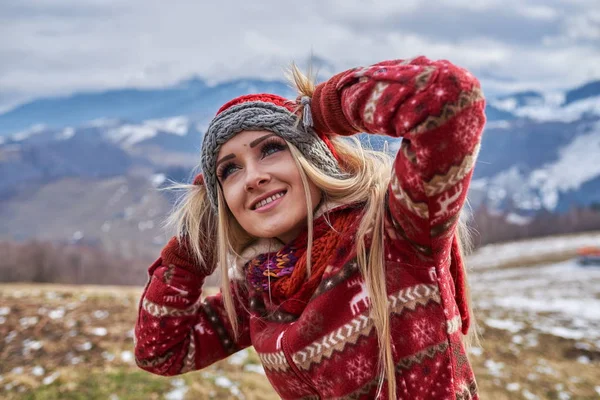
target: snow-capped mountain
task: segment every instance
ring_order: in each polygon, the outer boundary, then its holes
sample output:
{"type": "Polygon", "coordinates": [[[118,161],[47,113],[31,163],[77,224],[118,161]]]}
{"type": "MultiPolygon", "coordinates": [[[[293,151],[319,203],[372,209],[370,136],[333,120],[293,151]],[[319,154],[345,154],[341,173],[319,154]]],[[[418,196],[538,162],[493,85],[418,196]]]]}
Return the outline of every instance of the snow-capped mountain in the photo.
{"type": "MultiPolygon", "coordinates": [[[[152,90],[118,90],[99,93],[74,94],[70,97],[36,100],[0,115],[0,236],[37,237],[43,223],[45,238],[70,237],[84,228],[87,239],[95,238],[115,246],[122,244],[117,227],[127,228],[128,236],[139,230],[147,240],[153,241],[159,232],[160,217],[168,211],[168,202],[155,201],[162,206],[147,207],[146,193],[171,180],[188,181],[197,162],[203,133],[218,107],[232,97],[251,92],[273,92],[289,97],[294,96],[284,82],[241,80],[210,86],[196,78],[169,88],[152,90]],[[106,206],[125,189],[131,205],[119,204],[120,211],[106,206]],[[85,229],[71,213],[75,207],[86,218],[85,229]],[[50,207],[50,213],[31,211],[40,207],[50,207]],[[137,220],[131,209],[144,210],[137,220]]],[[[488,121],[469,197],[472,210],[484,208],[494,216],[500,216],[506,224],[517,226],[532,224],[539,215],[557,215],[581,207],[600,209],[600,82],[590,82],[582,87],[562,92],[522,92],[489,99],[486,111],[488,121]]],[[[375,148],[383,147],[385,140],[371,136],[369,142],[375,148]]],[[[390,140],[390,149],[397,149],[398,143],[390,140]]],[[[155,240],[157,247],[163,242],[155,240]]]]}
{"type": "Polygon", "coordinates": [[[539,121],[558,121],[569,122],[576,121],[585,116],[600,116],[600,81],[593,81],[573,90],[544,92],[528,91],[502,96],[496,99],[489,100],[489,104],[496,109],[513,115],[516,117],[527,118],[539,121]]]}
{"type": "Polygon", "coordinates": [[[124,89],[93,93],[76,93],[71,96],[39,99],[21,105],[0,115],[0,137],[28,130],[32,126],[42,124],[48,128],[57,129],[73,126],[78,126],[92,120],[103,119],[111,119],[124,120],[136,123],[151,119],[159,119],[184,115],[200,121],[210,118],[221,104],[234,97],[249,93],[267,92],[280,94],[286,96],[292,96],[291,90],[285,82],[254,79],[239,79],[210,86],[197,77],[171,87],[152,89],[124,89]]]}
{"type": "Polygon", "coordinates": [[[523,216],[528,216],[543,210],[550,212],[565,212],[575,206],[589,206],[600,203],[600,117],[590,117],[571,122],[538,122],[530,120],[518,120],[507,122],[503,126],[490,127],[486,130],[471,189],[475,203],[484,202],[493,210],[511,210],[523,216]]]}
{"type": "Polygon", "coordinates": [[[488,100],[488,105],[514,116],[503,120],[488,120],[470,194],[472,207],[484,205],[492,212],[506,215],[507,222],[515,224],[526,224],[538,213],[563,213],[578,207],[599,207],[600,200],[600,81],[594,81],[575,89],[562,92],[542,92],[530,91],[511,94],[488,100]]]}
{"type": "MultiPolygon", "coordinates": [[[[76,127],[70,126],[58,129],[48,127],[42,124],[36,125],[28,129],[2,138],[0,144],[18,146],[42,144],[57,141],[68,141],[77,138],[85,138],[92,141],[97,140],[106,141],[117,145],[125,149],[129,149],[137,145],[160,142],[162,136],[170,137],[171,142],[166,143],[167,148],[173,147],[174,143],[192,135],[197,135],[204,127],[191,121],[189,117],[179,116],[170,118],[145,120],[138,123],[115,119],[99,119],[93,120],[76,127]]],[[[188,147],[180,147],[179,151],[189,151],[188,147]]]]}
{"type": "Polygon", "coordinates": [[[203,127],[186,117],[180,117],[146,120],[139,123],[108,119],[93,120],[78,127],[67,127],[59,129],[53,129],[38,125],[26,130],[3,138],[0,149],[0,195],[13,191],[17,186],[29,183],[43,183],[69,177],[88,178],[98,179],[127,174],[131,168],[142,168],[160,172],[172,165],[190,167],[197,163],[197,153],[200,147],[203,127]]]}

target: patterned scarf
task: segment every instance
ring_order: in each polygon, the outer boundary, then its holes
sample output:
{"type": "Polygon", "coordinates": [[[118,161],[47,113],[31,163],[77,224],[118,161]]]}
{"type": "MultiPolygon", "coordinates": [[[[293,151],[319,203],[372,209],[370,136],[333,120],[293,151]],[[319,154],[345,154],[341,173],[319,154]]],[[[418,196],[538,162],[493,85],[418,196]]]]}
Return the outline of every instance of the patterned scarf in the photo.
{"type": "Polygon", "coordinates": [[[354,243],[354,239],[362,213],[357,205],[339,207],[327,214],[316,219],[313,225],[313,244],[311,258],[311,274],[307,279],[307,266],[306,262],[308,237],[307,229],[300,233],[297,238],[277,251],[259,255],[247,262],[245,266],[245,274],[249,285],[255,290],[262,293],[266,300],[275,305],[279,306],[280,310],[291,314],[300,315],[321,281],[327,265],[335,264],[336,258],[347,255],[354,243]]]}
{"type": "MultiPolygon", "coordinates": [[[[361,205],[339,206],[325,215],[316,219],[313,226],[312,274],[307,278],[306,256],[308,231],[306,229],[292,242],[273,252],[266,252],[254,256],[244,265],[245,275],[248,283],[253,289],[262,294],[266,304],[272,304],[282,311],[299,316],[319,285],[327,266],[337,264],[337,259],[345,256],[355,249],[355,237],[362,216],[361,205]]],[[[458,239],[455,235],[452,243],[450,272],[454,283],[454,297],[462,318],[462,330],[465,335],[471,325],[463,263],[459,250],[458,239]]]]}

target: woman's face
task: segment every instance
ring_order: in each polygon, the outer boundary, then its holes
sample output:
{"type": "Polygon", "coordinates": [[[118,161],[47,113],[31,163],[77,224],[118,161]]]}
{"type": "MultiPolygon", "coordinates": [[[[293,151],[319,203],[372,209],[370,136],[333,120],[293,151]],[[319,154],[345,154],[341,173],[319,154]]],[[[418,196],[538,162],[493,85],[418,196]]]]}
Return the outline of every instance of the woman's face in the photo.
{"type": "MultiPolygon", "coordinates": [[[[221,146],[217,159],[216,173],[224,195],[225,200],[231,212],[243,229],[253,236],[264,238],[277,238],[285,243],[292,241],[306,225],[307,209],[305,195],[299,171],[288,147],[285,141],[270,131],[242,131],[221,146]]],[[[313,208],[321,201],[321,191],[309,180],[309,188],[313,208]]]]}

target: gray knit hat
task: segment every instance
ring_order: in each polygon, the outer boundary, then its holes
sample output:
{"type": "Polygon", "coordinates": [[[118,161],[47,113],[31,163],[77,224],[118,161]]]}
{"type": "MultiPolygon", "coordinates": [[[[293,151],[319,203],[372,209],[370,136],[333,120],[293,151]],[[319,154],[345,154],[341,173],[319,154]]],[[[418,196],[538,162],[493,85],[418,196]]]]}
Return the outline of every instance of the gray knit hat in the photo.
{"type": "Polygon", "coordinates": [[[345,177],[341,171],[328,138],[319,135],[311,128],[310,107],[310,98],[302,98],[304,109],[303,121],[297,122],[298,117],[293,111],[297,104],[279,96],[268,94],[254,94],[239,97],[230,101],[220,108],[217,114],[210,124],[203,140],[201,160],[202,171],[204,176],[204,183],[213,209],[217,211],[217,187],[216,166],[217,156],[221,146],[239,132],[249,130],[266,130],[271,131],[292,144],[313,164],[327,175],[340,178],[345,177]]]}

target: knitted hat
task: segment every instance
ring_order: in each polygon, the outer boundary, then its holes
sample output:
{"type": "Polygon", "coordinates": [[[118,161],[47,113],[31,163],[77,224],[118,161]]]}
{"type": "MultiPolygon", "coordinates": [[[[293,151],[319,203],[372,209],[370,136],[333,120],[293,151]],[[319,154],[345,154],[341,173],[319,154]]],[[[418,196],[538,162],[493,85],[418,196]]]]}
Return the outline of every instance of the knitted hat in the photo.
{"type": "Polygon", "coordinates": [[[217,157],[221,146],[239,132],[250,130],[265,130],[273,132],[296,147],[303,155],[309,161],[327,175],[340,178],[344,176],[339,167],[335,152],[328,138],[324,135],[316,133],[311,126],[310,97],[303,97],[299,104],[276,95],[268,94],[253,94],[239,97],[228,102],[221,107],[210,124],[203,140],[201,160],[204,183],[213,209],[217,211],[217,188],[216,165],[217,157]],[[304,107],[302,120],[298,122],[298,116],[293,112],[300,105],[304,107]]]}

